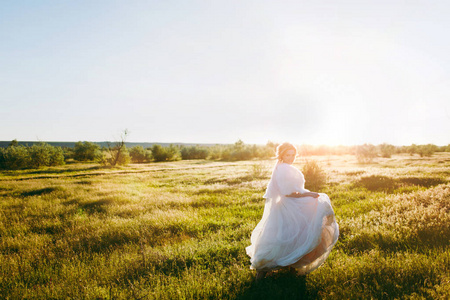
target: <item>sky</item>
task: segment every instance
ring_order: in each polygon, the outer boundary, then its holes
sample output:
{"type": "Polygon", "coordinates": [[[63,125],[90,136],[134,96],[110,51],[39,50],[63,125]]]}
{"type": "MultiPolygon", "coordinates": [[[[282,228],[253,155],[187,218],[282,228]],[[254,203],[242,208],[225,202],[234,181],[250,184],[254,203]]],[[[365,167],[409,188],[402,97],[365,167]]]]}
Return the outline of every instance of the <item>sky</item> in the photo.
{"type": "Polygon", "coordinates": [[[446,145],[450,143],[450,1],[399,1],[395,0],[353,1],[266,1],[262,0],[190,1],[173,0],[157,1],[33,1],[2,0],[0,7],[0,140],[39,141],[104,141],[117,139],[126,128],[129,132],[128,142],[233,143],[240,139],[248,144],[264,144],[269,141],[317,145],[347,145],[391,143],[395,145],[426,144],[446,145]]]}

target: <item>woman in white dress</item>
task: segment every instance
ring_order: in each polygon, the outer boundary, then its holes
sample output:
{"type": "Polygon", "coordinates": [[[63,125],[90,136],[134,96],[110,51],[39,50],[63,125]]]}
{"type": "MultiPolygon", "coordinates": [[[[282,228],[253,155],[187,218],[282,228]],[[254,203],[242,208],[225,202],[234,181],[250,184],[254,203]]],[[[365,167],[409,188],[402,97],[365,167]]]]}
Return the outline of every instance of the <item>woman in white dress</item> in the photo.
{"type": "Polygon", "coordinates": [[[305,180],[303,174],[296,168],[292,166],[297,153],[296,147],[289,143],[283,143],[277,147],[277,155],[278,161],[274,169],[264,197],[266,201],[262,218],[253,231],[251,237],[251,245],[245,249],[251,260],[251,269],[257,269],[257,279],[264,277],[267,272],[281,268],[288,267],[300,274],[306,274],[316,269],[326,260],[338,238],[339,230],[329,198],[326,194],[311,192],[304,188],[305,180]]]}

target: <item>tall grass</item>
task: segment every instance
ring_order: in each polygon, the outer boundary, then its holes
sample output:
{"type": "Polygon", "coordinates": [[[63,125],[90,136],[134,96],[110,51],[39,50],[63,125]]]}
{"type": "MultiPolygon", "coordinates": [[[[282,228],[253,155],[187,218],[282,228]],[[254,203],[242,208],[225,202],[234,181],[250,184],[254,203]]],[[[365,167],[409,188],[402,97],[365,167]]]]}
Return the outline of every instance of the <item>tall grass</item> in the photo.
{"type": "MultiPolygon", "coordinates": [[[[309,275],[300,278],[281,270],[256,283],[244,249],[249,243],[250,233],[261,217],[264,203],[262,196],[270,175],[271,161],[234,162],[188,161],[144,164],[118,168],[101,168],[88,164],[77,164],[40,170],[5,171],[0,174],[0,296],[6,299],[68,299],[315,299],[363,299],[448,298],[450,294],[449,212],[450,208],[450,154],[440,153],[434,157],[422,158],[395,155],[370,165],[361,165],[351,156],[317,157],[329,181],[322,189],[331,197],[341,231],[339,241],[324,265],[309,275]]],[[[302,169],[304,161],[295,165],[302,169]]]]}

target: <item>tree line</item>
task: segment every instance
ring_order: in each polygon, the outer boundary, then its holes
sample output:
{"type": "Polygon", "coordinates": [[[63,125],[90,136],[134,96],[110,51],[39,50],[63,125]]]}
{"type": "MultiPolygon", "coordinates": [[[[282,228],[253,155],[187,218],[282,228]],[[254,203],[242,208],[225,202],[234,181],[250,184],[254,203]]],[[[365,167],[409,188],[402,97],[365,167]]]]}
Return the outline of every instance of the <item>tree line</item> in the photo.
{"type": "MultiPolygon", "coordinates": [[[[57,166],[72,162],[96,162],[103,165],[115,166],[120,165],[126,165],[130,163],[142,163],[183,160],[202,159],[232,161],[273,158],[278,144],[270,141],[265,145],[256,145],[246,144],[239,139],[235,144],[207,146],[193,146],[175,145],[163,146],[156,144],[151,147],[145,148],[141,146],[126,147],[125,140],[126,133],[118,142],[102,147],[95,143],[86,141],[78,141],[73,148],[52,146],[43,142],[29,146],[19,145],[17,140],[12,141],[7,148],[0,148],[0,169],[7,170],[38,168],[46,166],[57,166]]],[[[407,153],[411,155],[430,156],[437,152],[450,152],[450,144],[446,146],[426,145],[396,146],[388,144],[373,145],[369,144],[354,146],[321,146],[301,145],[297,146],[301,156],[324,155],[339,155],[350,154],[355,155],[360,163],[370,163],[377,157],[390,157],[394,154],[407,153]]]]}

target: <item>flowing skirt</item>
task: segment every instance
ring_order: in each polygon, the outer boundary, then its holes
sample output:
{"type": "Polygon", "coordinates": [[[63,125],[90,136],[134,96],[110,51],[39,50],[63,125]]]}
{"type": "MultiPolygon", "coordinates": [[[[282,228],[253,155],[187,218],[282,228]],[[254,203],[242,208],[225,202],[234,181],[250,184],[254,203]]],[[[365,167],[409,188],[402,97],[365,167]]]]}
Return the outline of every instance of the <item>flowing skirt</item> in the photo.
{"type": "Polygon", "coordinates": [[[299,274],[306,274],[318,268],[326,259],[337,241],[339,235],[339,231],[329,197],[321,192],[319,198],[308,197],[296,198],[283,197],[276,202],[270,199],[266,200],[266,204],[263,216],[261,220],[253,231],[251,237],[251,245],[245,249],[251,260],[251,268],[259,271],[274,270],[288,266],[296,268],[299,274]]]}

